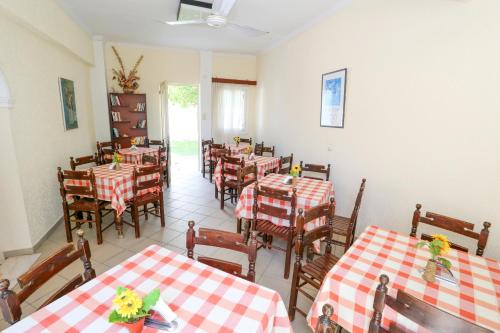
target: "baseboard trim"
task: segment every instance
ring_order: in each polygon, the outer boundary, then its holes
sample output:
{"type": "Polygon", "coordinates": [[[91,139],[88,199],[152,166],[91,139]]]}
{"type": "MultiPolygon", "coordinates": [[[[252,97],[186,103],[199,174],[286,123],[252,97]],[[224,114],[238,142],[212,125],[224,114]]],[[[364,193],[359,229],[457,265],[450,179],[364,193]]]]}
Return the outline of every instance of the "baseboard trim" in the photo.
{"type": "Polygon", "coordinates": [[[60,218],[32,247],[20,249],[5,251],[3,253],[4,258],[6,258],[24,255],[29,255],[34,254],[44,241],[48,239],[48,238],[57,227],[63,222],[63,218],[60,218]]]}

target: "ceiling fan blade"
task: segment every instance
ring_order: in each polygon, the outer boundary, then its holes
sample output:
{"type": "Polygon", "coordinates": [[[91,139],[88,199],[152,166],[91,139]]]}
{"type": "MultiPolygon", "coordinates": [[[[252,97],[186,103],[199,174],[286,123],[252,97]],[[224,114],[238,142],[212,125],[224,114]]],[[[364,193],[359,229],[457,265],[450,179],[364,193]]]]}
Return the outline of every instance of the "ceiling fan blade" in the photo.
{"type": "Polygon", "coordinates": [[[212,6],[212,13],[224,16],[228,16],[229,13],[233,7],[236,1],[237,0],[214,0],[212,6]]]}
{"type": "Polygon", "coordinates": [[[227,25],[227,26],[235,29],[255,36],[260,36],[264,35],[269,34],[269,32],[260,30],[252,27],[229,22],[227,25]]]}
{"type": "Polygon", "coordinates": [[[159,21],[165,24],[174,26],[181,25],[193,25],[202,24],[206,24],[206,21],[202,20],[187,20],[183,21],[159,21]]]}

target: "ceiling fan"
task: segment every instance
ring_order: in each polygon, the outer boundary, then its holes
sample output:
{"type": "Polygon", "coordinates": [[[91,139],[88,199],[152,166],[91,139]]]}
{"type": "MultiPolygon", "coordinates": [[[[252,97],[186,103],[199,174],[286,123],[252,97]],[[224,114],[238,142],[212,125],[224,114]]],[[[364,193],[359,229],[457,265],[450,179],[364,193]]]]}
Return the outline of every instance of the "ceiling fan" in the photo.
{"type": "Polygon", "coordinates": [[[227,27],[250,34],[258,36],[268,34],[268,32],[251,27],[228,21],[227,17],[237,0],[214,0],[212,4],[203,1],[189,0],[180,0],[180,2],[177,21],[160,21],[163,23],[173,26],[200,25],[207,25],[214,28],[223,28],[227,27]]]}

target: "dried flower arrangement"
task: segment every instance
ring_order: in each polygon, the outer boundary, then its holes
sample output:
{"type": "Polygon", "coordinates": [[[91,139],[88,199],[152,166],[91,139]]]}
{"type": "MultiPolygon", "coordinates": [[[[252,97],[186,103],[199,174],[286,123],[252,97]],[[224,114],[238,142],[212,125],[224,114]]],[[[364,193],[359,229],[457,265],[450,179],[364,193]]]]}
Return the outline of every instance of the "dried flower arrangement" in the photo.
{"type": "Polygon", "coordinates": [[[122,88],[124,93],[134,93],[134,91],[138,89],[139,85],[137,81],[141,78],[137,76],[137,69],[139,65],[142,61],[144,57],[142,54],[137,61],[127,77],[123,62],[118,52],[114,46],[112,46],[112,49],[117,58],[120,65],[120,70],[112,69],[113,75],[114,73],[113,80],[118,80],[118,85],[122,88]]]}

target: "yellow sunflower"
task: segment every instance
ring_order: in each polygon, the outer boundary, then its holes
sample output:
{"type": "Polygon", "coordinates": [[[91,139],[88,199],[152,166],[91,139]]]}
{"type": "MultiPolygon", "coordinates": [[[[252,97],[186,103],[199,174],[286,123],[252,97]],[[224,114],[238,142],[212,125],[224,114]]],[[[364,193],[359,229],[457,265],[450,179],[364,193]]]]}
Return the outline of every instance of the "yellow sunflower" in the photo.
{"type": "Polygon", "coordinates": [[[440,234],[433,234],[432,236],[433,240],[439,240],[442,242],[443,246],[441,247],[439,255],[443,255],[447,253],[450,249],[450,245],[447,236],[440,234]]]}
{"type": "Polygon", "coordinates": [[[132,298],[137,297],[137,295],[132,291],[128,289],[126,289],[123,291],[118,295],[114,298],[113,303],[118,306],[120,306],[126,303],[132,298]]]}
{"type": "Polygon", "coordinates": [[[129,293],[131,294],[126,295],[120,294],[119,298],[123,295],[123,297],[120,301],[115,311],[120,315],[125,318],[129,318],[137,314],[143,305],[143,301],[133,292],[129,293]]]}

